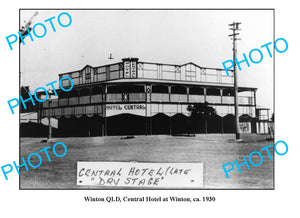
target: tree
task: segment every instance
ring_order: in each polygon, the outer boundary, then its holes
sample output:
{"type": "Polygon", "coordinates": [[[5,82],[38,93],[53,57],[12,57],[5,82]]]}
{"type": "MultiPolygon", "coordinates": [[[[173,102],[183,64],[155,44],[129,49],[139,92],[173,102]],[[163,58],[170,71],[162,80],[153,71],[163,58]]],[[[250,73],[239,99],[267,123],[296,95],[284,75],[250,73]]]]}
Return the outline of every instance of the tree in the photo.
{"type": "Polygon", "coordinates": [[[190,118],[192,122],[192,126],[193,134],[195,134],[196,121],[200,119],[199,118],[204,120],[205,128],[205,134],[207,134],[207,119],[212,116],[216,114],[216,110],[212,107],[208,106],[208,103],[206,102],[204,103],[196,103],[192,105],[188,105],[187,110],[188,111],[191,113],[190,118]]]}

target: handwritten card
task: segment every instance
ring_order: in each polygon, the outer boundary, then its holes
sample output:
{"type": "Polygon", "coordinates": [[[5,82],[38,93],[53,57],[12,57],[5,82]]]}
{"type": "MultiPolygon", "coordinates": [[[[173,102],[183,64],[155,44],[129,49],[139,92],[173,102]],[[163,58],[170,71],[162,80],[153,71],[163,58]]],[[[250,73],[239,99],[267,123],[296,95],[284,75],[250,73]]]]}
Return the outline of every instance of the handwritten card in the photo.
{"type": "Polygon", "coordinates": [[[137,187],[160,188],[203,188],[203,163],[157,163],[123,162],[77,162],[77,185],[86,186],[100,186],[123,187],[137,187]]]}

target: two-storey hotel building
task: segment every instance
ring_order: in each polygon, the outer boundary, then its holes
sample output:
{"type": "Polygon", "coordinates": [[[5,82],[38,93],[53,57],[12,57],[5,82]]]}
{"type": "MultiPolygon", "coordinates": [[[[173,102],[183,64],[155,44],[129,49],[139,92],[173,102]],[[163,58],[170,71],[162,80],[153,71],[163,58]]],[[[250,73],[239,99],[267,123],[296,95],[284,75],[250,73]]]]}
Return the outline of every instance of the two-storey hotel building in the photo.
{"type": "MultiPolygon", "coordinates": [[[[235,129],[234,108],[234,96],[233,75],[227,76],[224,69],[202,67],[192,63],[187,63],[179,65],[143,62],[136,58],[124,58],[121,62],[97,67],[87,66],[77,71],[60,74],[60,78],[67,76],[72,78],[74,86],[70,92],[65,92],[57,89],[58,98],[47,101],[39,106],[38,115],[39,120],[46,119],[50,117],[58,119],[58,129],[57,134],[63,136],[91,136],[153,134],[179,134],[190,133],[190,115],[186,108],[191,104],[207,102],[212,107],[216,109],[217,114],[208,118],[205,126],[203,120],[199,119],[194,130],[197,133],[233,133],[235,129]]],[[[257,133],[256,102],[256,88],[248,87],[238,87],[238,93],[239,115],[241,132],[248,133],[257,133]]],[[[69,80],[63,80],[63,86],[67,87],[71,85],[69,80]]]]}

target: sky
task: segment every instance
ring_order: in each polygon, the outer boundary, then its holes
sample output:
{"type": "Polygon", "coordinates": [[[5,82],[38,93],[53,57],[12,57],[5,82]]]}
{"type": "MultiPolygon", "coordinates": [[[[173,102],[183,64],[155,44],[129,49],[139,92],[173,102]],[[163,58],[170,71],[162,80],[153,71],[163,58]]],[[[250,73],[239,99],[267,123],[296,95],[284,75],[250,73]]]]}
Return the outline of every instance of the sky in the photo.
{"type": "MultiPolygon", "coordinates": [[[[47,28],[47,35],[41,39],[34,36],[34,41],[30,41],[30,37],[25,39],[25,44],[20,46],[20,57],[21,85],[29,86],[32,92],[37,88],[58,79],[58,74],[81,69],[88,64],[94,67],[121,61],[124,57],[137,57],[140,61],[176,64],[183,64],[189,62],[205,67],[224,68],[221,63],[232,58],[232,41],[228,35],[232,33],[229,29],[228,23],[241,22],[239,40],[237,44],[237,59],[242,61],[244,52],[249,59],[249,52],[253,49],[274,41],[273,30],[273,10],[267,10],[65,10],[72,16],[72,24],[65,28],[58,25],[57,16],[64,11],[54,10],[41,10],[33,20],[33,25],[37,23],[44,23],[47,28]],[[57,32],[53,32],[49,23],[43,21],[47,19],[55,16],[53,23],[57,32]],[[113,56],[113,60],[108,59],[111,52],[113,56]]],[[[265,49],[261,49],[264,59],[258,64],[251,63],[249,68],[245,63],[241,64],[242,69],[239,73],[239,85],[258,88],[257,95],[257,105],[273,109],[273,63],[274,59],[270,57],[265,49]]],[[[36,12],[31,10],[20,10],[20,24],[22,25],[36,12]]],[[[68,19],[62,16],[62,23],[68,23],[68,19]]],[[[38,35],[41,29],[36,28],[38,35]]],[[[254,55],[254,59],[260,59],[254,55]]]]}

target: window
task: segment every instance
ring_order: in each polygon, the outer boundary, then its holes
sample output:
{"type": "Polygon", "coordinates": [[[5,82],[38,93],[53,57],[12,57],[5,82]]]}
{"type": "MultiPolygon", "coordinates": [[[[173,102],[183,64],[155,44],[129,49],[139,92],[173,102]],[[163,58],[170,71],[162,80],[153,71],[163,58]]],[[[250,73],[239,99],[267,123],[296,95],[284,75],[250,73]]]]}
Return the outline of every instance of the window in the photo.
{"type": "Polygon", "coordinates": [[[152,93],[168,93],[168,87],[166,86],[157,85],[153,85],[152,88],[152,93]]]}
{"type": "Polygon", "coordinates": [[[189,94],[194,95],[204,95],[204,91],[203,88],[193,87],[191,87],[189,91],[189,94]]]}
{"type": "Polygon", "coordinates": [[[186,87],[178,86],[173,86],[175,87],[171,87],[171,93],[174,94],[187,94],[187,90],[186,87]]]}

